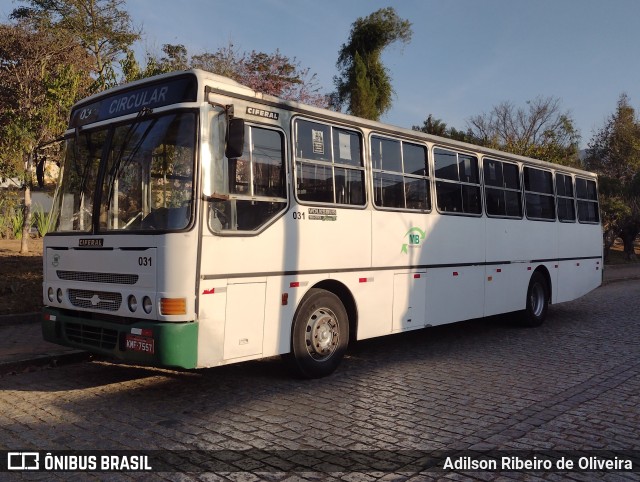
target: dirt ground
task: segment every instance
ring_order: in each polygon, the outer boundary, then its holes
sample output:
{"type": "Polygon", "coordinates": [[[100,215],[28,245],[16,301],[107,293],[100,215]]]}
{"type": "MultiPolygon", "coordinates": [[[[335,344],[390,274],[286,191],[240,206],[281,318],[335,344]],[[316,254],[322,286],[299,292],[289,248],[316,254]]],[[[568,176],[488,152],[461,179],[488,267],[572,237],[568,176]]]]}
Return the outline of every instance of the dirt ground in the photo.
{"type": "Polygon", "coordinates": [[[25,255],[19,254],[21,240],[14,240],[0,239],[0,315],[34,312],[42,310],[42,238],[29,240],[29,254],[25,255]]]}

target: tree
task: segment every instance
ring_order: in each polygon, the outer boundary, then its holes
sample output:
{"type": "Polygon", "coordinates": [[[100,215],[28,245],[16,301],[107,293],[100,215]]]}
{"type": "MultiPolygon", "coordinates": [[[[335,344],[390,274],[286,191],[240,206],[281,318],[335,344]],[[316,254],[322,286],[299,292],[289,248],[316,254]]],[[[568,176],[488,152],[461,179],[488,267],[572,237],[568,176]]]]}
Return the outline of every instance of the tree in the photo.
{"type": "Polygon", "coordinates": [[[125,58],[120,61],[122,76],[119,82],[120,84],[142,79],[152,76],[190,68],[187,49],[183,44],[164,44],[162,48],[163,56],[159,57],[148,53],[146,59],[146,64],[143,69],[136,59],[133,51],[127,50],[125,58]]]}
{"type": "Polygon", "coordinates": [[[193,68],[198,68],[236,80],[241,77],[241,67],[245,54],[241,53],[230,41],[226,46],[219,48],[214,53],[208,52],[192,56],[191,60],[193,68]]]}
{"type": "Polygon", "coordinates": [[[316,74],[310,74],[310,69],[301,67],[299,62],[295,58],[291,59],[277,51],[271,54],[254,51],[244,55],[239,64],[239,75],[235,80],[257,91],[270,95],[277,96],[286,100],[292,100],[321,107],[328,107],[328,102],[326,96],[319,93],[317,85],[316,74]]]}
{"type": "Polygon", "coordinates": [[[207,52],[189,57],[187,50],[183,45],[165,44],[162,49],[164,56],[159,58],[148,53],[145,68],[141,69],[131,52],[122,64],[122,70],[125,75],[125,80],[129,81],[163,73],[191,68],[197,68],[230,78],[261,93],[276,96],[286,100],[291,100],[322,107],[328,107],[328,97],[320,93],[315,74],[311,74],[309,68],[303,68],[295,58],[291,59],[277,50],[271,54],[256,51],[241,52],[230,43],[214,52],[207,52]]]}
{"type": "Polygon", "coordinates": [[[563,165],[579,166],[578,149],[579,134],[569,113],[561,111],[561,103],[559,99],[551,97],[538,97],[526,103],[528,107],[516,107],[512,102],[503,102],[494,107],[489,113],[471,117],[468,122],[469,134],[479,144],[513,153],[563,165]]]}
{"type": "Polygon", "coordinates": [[[333,102],[339,110],[345,105],[351,114],[377,121],[391,107],[393,90],[389,73],[381,61],[382,51],[391,44],[397,41],[408,43],[412,34],[410,21],[400,19],[392,6],[379,10],[364,18],[358,18],[352,25],[349,41],[341,46],[337,63],[341,75],[334,78],[336,91],[333,95],[333,102]]]}
{"type": "Polygon", "coordinates": [[[133,43],[140,38],[140,32],[134,29],[129,14],[123,8],[125,0],[21,0],[29,5],[15,9],[10,17],[17,20],[28,20],[40,29],[56,28],[66,31],[84,47],[93,60],[91,68],[95,81],[91,88],[92,93],[117,85],[115,67],[133,43]]]}
{"type": "Polygon", "coordinates": [[[0,25],[0,177],[10,177],[19,176],[24,193],[24,218],[21,251],[28,252],[28,230],[31,223],[31,191],[34,160],[38,146],[59,136],[64,130],[68,111],[79,95],[88,85],[90,79],[84,73],[89,65],[85,51],[73,38],[54,30],[36,30],[29,22],[20,22],[15,25],[0,25]]]}
{"type": "Polygon", "coordinates": [[[599,185],[604,232],[605,248],[606,256],[616,236],[620,236],[623,240],[626,259],[635,259],[634,241],[640,231],[640,123],[627,95],[623,93],[619,99],[616,112],[609,117],[602,128],[594,134],[588,146],[585,166],[601,175],[599,185]]]}
{"type": "Polygon", "coordinates": [[[474,138],[470,131],[466,132],[458,130],[453,127],[447,127],[447,124],[440,119],[435,118],[431,113],[423,123],[423,126],[413,126],[412,129],[416,131],[420,131],[429,134],[464,142],[479,144],[478,140],[474,138]]]}

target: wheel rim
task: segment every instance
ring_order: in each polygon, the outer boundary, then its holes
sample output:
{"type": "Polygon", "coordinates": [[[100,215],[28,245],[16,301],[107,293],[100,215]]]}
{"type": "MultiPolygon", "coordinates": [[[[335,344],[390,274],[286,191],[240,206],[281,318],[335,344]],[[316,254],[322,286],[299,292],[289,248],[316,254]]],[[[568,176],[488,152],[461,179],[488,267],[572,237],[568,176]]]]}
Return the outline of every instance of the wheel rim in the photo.
{"type": "Polygon", "coordinates": [[[317,361],[324,361],[331,357],[338,347],[339,341],[339,324],[338,319],[332,311],[326,308],[319,308],[311,315],[307,321],[305,332],[305,341],[307,350],[310,356],[317,361]]]}
{"type": "Polygon", "coordinates": [[[543,287],[540,283],[535,283],[532,287],[530,295],[530,305],[532,313],[538,319],[542,314],[544,310],[545,302],[545,291],[543,287]]]}

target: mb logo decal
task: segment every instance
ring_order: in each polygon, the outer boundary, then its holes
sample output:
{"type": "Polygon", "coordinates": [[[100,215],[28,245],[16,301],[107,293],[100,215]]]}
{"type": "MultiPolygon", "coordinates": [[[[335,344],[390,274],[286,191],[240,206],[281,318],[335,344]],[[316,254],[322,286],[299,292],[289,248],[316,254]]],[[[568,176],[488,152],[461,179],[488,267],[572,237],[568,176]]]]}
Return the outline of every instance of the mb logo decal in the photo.
{"type": "Polygon", "coordinates": [[[401,252],[407,254],[408,252],[408,248],[414,248],[418,247],[422,244],[424,240],[426,235],[424,231],[416,227],[412,227],[404,236],[408,240],[402,246],[401,252]]]}

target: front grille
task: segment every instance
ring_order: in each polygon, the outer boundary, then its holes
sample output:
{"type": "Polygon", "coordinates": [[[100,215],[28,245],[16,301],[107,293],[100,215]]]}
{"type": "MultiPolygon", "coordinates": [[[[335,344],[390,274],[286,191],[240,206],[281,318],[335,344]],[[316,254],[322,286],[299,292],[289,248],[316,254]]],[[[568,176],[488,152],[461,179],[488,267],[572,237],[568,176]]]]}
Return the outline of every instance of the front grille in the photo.
{"type": "Polygon", "coordinates": [[[65,323],[65,333],[68,340],[82,345],[106,349],[114,349],[117,343],[118,335],[118,331],[77,323],[65,323]]]}
{"type": "Polygon", "coordinates": [[[101,283],[124,284],[132,285],[138,282],[139,276],[135,274],[102,273],[94,272],[66,271],[62,270],[57,270],[56,273],[59,279],[69,281],[92,282],[101,283]]]}
{"type": "Polygon", "coordinates": [[[122,295],[119,293],[100,291],[95,291],[75,289],[69,289],[69,300],[73,306],[81,308],[92,309],[98,309],[108,311],[118,311],[122,302],[122,295]]]}

